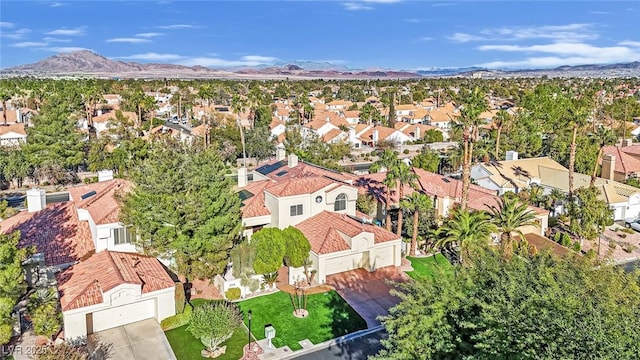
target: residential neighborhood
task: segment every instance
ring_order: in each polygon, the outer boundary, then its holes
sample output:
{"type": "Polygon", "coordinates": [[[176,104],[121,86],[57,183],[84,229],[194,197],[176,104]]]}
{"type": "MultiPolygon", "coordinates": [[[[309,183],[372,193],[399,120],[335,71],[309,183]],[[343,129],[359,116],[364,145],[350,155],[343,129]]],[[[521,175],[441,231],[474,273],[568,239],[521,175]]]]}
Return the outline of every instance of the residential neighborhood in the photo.
{"type": "MultiPolygon", "coordinates": [[[[585,289],[578,280],[564,280],[567,272],[585,274],[596,268],[607,281],[597,286],[630,286],[636,273],[622,271],[640,260],[640,233],[631,226],[640,216],[640,145],[619,116],[640,116],[640,84],[635,80],[615,79],[596,84],[580,80],[565,81],[509,79],[497,84],[467,79],[346,82],[234,82],[170,80],[134,81],[96,80],[88,90],[83,79],[2,80],[2,88],[12,92],[3,103],[6,125],[0,124],[0,236],[8,290],[0,290],[0,300],[11,304],[3,315],[3,356],[30,358],[16,350],[37,347],[54,354],[64,348],[88,356],[105,353],[112,359],[192,358],[251,359],[294,358],[384,330],[391,341],[376,358],[386,358],[388,351],[409,351],[403,341],[417,341],[441,352],[430,337],[406,338],[395,327],[410,329],[423,320],[442,321],[438,312],[426,306],[416,318],[408,311],[424,298],[438,305],[456,291],[476,291],[475,299],[489,304],[519,278],[538,271],[551,274],[550,279],[517,280],[520,291],[538,294],[528,286],[568,286],[581,297],[585,289]],[[575,118],[572,113],[590,95],[604,104],[575,118]],[[83,99],[73,110],[58,106],[70,93],[83,99]],[[488,285],[495,272],[512,275],[501,284],[488,285]],[[37,88],[45,87],[50,96],[38,98],[37,88]],[[505,90],[517,84],[526,94],[505,90]],[[573,92],[588,84],[580,98],[573,92]]],[[[603,303],[594,303],[592,311],[613,311],[603,303]]],[[[458,347],[450,353],[453,359],[468,351],[458,347]]],[[[638,296],[637,284],[629,288],[629,297],[638,296]]]]}

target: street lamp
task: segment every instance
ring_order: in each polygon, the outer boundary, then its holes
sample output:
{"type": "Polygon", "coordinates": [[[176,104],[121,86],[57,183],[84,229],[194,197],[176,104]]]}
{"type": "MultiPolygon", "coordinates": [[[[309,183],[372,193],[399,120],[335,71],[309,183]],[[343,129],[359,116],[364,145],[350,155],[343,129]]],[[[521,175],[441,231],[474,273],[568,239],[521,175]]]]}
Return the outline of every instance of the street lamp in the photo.
{"type": "Polygon", "coordinates": [[[249,310],[247,316],[248,314],[248,327],[249,331],[248,340],[248,351],[251,350],[251,324],[252,314],[252,310],[249,310]]]}

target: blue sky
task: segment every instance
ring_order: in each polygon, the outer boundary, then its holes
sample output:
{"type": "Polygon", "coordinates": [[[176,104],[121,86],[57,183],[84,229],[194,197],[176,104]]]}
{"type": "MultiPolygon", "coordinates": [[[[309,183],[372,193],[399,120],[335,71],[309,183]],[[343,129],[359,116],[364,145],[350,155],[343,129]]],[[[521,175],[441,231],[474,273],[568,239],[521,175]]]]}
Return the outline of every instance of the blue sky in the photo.
{"type": "Polygon", "coordinates": [[[142,62],[158,62],[215,67],[244,66],[287,62],[296,60],[326,61],[356,69],[375,68],[414,69],[478,66],[493,68],[545,68],[563,65],[640,61],[640,1],[467,1],[463,2],[380,0],[318,1],[53,1],[2,0],[0,4],[0,68],[35,62],[59,52],[87,49],[113,59],[142,62]]]}

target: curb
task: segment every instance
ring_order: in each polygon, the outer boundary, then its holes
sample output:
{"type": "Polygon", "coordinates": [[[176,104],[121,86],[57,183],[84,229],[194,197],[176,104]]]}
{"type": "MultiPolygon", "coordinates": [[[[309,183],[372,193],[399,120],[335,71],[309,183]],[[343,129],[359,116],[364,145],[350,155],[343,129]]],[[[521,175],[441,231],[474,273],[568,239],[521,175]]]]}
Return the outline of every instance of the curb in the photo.
{"type": "Polygon", "coordinates": [[[314,352],[320,350],[328,348],[332,346],[351,341],[373,333],[385,330],[383,325],[379,325],[372,328],[365,329],[352,333],[333,339],[317,344],[309,348],[299,350],[280,358],[282,360],[294,359],[299,356],[314,352]]]}

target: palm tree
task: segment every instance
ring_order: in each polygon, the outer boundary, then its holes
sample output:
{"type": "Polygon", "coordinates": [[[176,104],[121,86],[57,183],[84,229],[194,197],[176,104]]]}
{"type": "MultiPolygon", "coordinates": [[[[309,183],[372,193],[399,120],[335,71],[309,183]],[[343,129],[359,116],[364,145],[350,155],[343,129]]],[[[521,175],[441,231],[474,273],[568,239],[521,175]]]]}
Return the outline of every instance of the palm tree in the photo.
{"type": "Polygon", "coordinates": [[[494,123],[496,126],[497,133],[496,136],[495,151],[494,155],[497,161],[500,159],[500,140],[501,134],[503,130],[508,129],[513,122],[513,116],[505,110],[499,110],[494,121],[494,123]]]}
{"type": "Polygon", "coordinates": [[[238,95],[234,95],[231,101],[231,105],[233,110],[237,115],[237,125],[240,131],[243,154],[244,167],[247,168],[247,163],[246,150],[243,127],[240,117],[240,113],[245,111],[246,105],[246,101],[238,95]]]}
{"type": "Polygon", "coordinates": [[[391,218],[390,214],[391,192],[391,188],[396,186],[396,177],[392,170],[399,166],[400,162],[395,153],[389,149],[385,149],[379,156],[379,159],[372,164],[369,169],[370,173],[375,173],[383,169],[386,169],[386,177],[383,183],[386,187],[385,207],[386,221],[385,225],[387,230],[391,230],[391,218]]]}
{"type": "Polygon", "coordinates": [[[420,215],[428,211],[432,206],[431,198],[424,194],[416,191],[400,201],[401,210],[413,213],[413,229],[409,256],[416,256],[417,239],[419,220],[420,215]]]}
{"type": "MultiPolygon", "coordinates": [[[[414,189],[417,184],[418,176],[405,162],[401,162],[391,171],[395,172],[394,177],[398,180],[399,184],[399,194],[398,201],[401,202],[404,198],[404,194],[405,185],[409,185],[414,189]]],[[[399,236],[402,236],[403,212],[401,208],[398,214],[398,220],[396,234],[399,236]]]]}
{"type": "Polygon", "coordinates": [[[439,238],[434,245],[440,249],[451,249],[453,244],[460,247],[460,251],[458,254],[458,262],[462,263],[468,252],[470,246],[488,243],[491,235],[495,230],[495,225],[490,221],[490,217],[486,212],[478,211],[470,211],[465,209],[457,208],[450,211],[449,218],[442,226],[435,231],[435,235],[439,238]]]}
{"type": "Polygon", "coordinates": [[[504,256],[510,258],[513,251],[513,233],[516,233],[521,240],[524,236],[520,227],[529,226],[540,226],[536,221],[536,216],[534,212],[528,209],[528,206],[520,201],[517,197],[504,197],[499,200],[499,207],[491,206],[491,213],[493,217],[493,223],[498,227],[501,232],[500,241],[504,256]]]}
{"type": "MultiPolygon", "coordinates": [[[[572,129],[572,133],[568,168],[569,172],[569,206],[573,208],[574,202],[574,181],[575,163],[575,159],[577,144],[576,142],[578,130],[583,126],[586,119],[586,109],[578,103],[574,103],[572,107],[567,110],[568,114],[568,123],[572,129]]],[[[571,225],[572,219],[570,215],[569,221],[571,225]]],[[[571,210],[569,214],[573,213],[571,210]]]]}
{"type": "Polygon", "coordinates": [[[463,134],[463,158],[462,181],[462,189],[461,208],[466,210],[468,201],[470,184],[471,182],[470,173],[470,169],[473,158],[473,147],[479,136],[478,129],[481,121],[478,116],[488,107],[483,95],[476,86],[463,100],[463,104],[459,119],[464,127],[463,134]]]}

